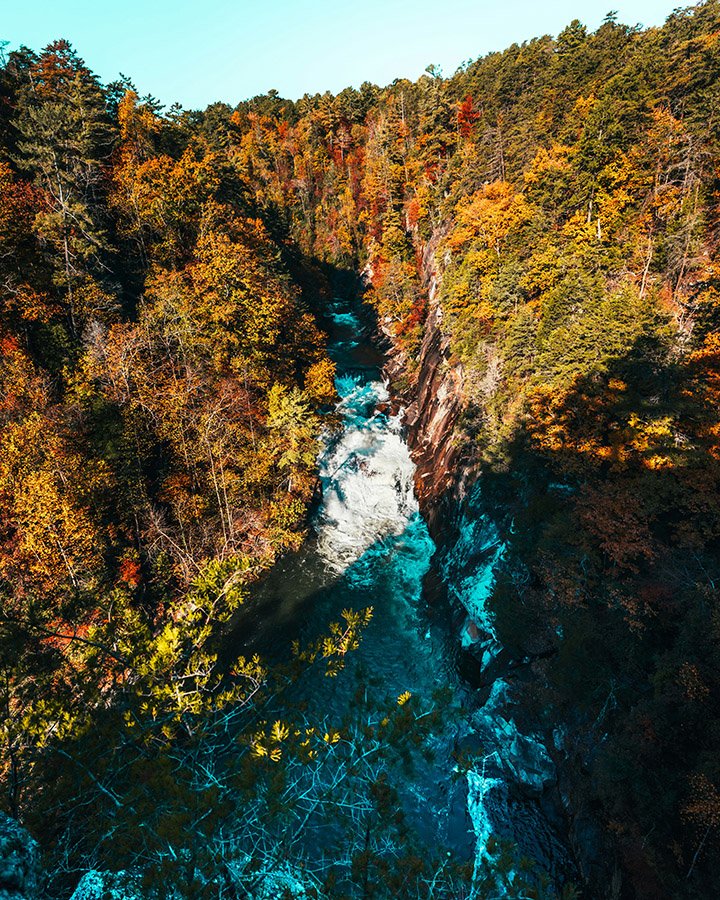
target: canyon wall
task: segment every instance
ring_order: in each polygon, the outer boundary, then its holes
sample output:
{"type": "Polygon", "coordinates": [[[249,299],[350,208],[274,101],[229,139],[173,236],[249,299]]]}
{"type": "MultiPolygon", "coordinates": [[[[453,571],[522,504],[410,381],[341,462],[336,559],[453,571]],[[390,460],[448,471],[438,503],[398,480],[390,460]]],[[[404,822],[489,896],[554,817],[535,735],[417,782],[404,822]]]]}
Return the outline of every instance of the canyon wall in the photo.
{"type": "Polygon", "coordinates": [[[514,565],[504,557],[504,545],[491,509],[484,503],[480,467],[469,440],[461,434],[461,418],[467,401],[463,367],[451,352],[449,336],[443,332],[443,311],[440,299],[441,272],[436,258],[437,240],[432,240],[424,247],[421,274],[429,305],[420,352],[412,363],[392,339],[388,321],[379,325],[389,344],[385,374],[391,386],[395,403],[403,408],[408,441],[416,468],[416,492],[438,550],[435,570],[428,579],[431,597],[449,603],[462,645],[459,662],[461,673],[477,690],[481,710],[474,723],[488,748],[503,730],[514,729],[518,740],[534,748],[534,755],[546,759],[550,774],[538,789],[532,777],[532,764],[525,771],[522,759],[513,756],[518,741],[506,746],[500,739],[496,748],[504,759],[494,773],[501,780],[511,780],[509,794],[518,805],[488,810],[491,823],[501,835],[517,841],[562,880],[569,875],[583,890],[583,896],[620,898],[626,889],[614,841],[603,832],[593,812],[594,787],[585,773],[593,749],[587,742],[581,722],[540,723],[524,698],[543,682],[544,663],[558,648],[547,646],[547,635],[530,633],[521,636],[526,655],[515,656],[498,640],[491,611],[485,605],[493,591],[496,569],[514,565]],[[529,818],[537,835],[527,836],[528,814],[517,812],[524,805],[532,808],[529,818]],[[500,820],[504,814],[525,817],[525,822],[507,824],[500,820]],[[495,704],[508,682],[511,696],[495,704]],[[520,723],[525,734],[518,734],[516,722],[520,723]]]}
{"type": "Polygon", "coordinates": [[[448,337],[442,330],[443,312],[439,297],[440,275],[435,257],[438,240],[436,236],[424,247],[421,273],[423,290],[427,293],[428,311],[418,362],[411,367],[405,354],[393,341],[386,323],[380,322],[381,328],[390,346],[385,372],[397,402],[405,406],[404,421],[408,431],[408,441],[416,467],[416,492],[432,533],[441,528],[441,510],[445,504],[456,501],[462,496],[471,468],[471,460],[465,456],[454,430],[464,407],[463,366],[451,354],[448,337]]]}

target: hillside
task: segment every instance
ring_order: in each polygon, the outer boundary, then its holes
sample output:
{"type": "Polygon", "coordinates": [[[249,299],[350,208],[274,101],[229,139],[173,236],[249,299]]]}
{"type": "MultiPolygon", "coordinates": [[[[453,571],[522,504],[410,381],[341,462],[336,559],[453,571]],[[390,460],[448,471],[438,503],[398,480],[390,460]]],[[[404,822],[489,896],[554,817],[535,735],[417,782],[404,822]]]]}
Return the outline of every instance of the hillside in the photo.
{"type": "MultiPolygon", "coordinates": [[[[320,624],[323,636],[274,663],[238,646],[230,663],[223,643],[274,562],[304,547],[317,488],[322,428],[337,428],[335,362],[328,348],[333,293],[360,294],[374,314],[395,404],[410,406],[406,424],[417,467],[416,491],[442,561],[456,558],[469,522],[488,521],[502,546],[481,604],[503,653],[489,666],[483,662],[480,607],[467,605],[473,691],[489,687],[499,668],[516,684],[523,716],[549,748],[577,875],[548,886],[535,876],[505,896],[714,897],[720,860],[720,594],[720,263],[720,2],[708,1],[673,14],[661,29],[628,28],[611,16],[592,34],[577,20],[560,33],[482,57],[447,77],[431,67],[420,79],[287,101],[272,92],[232,107],[218,103],[202,111],[165,110],[126,81],[103,86],[68,42],[8,54],[0,70],[0,632],[0,806],[39,840],[45,869],[44,896],[68,897],[87,869],[141,871],[151,896],[253,896],[253,877],[223,894],[237,808],[261,808],[280,834],[295,766],[318,773],[338,734],[358,753],[362,731],[296,731],[274,705],[280,689],[309,667],[340,674],[371,618],[363,608],[320,624]],[[238,753],[237,766],[205,771],[208,747],[218,761],[238,753]]],[[[392,896],[473,897],[464,865],[433,881],[412,838],[399,856],[405,825],[381,844],[355,847],[342,873],[313,883],[318,896],[382,897],[388,870],[404,873],[392,896]]],[[[443,729],[437,703],[425,729],[421,699],[397,700],[369,738],[401,756],[412,732],[430,740],[443,729]]],[[[395,802],[376,773],[368,777],[381,820],[395,802]]],[[[293,853],[268,850],[254,830],[246,866],[293,853]]],[[[447,596],[470,574],[445,567],[447,596]]]]}

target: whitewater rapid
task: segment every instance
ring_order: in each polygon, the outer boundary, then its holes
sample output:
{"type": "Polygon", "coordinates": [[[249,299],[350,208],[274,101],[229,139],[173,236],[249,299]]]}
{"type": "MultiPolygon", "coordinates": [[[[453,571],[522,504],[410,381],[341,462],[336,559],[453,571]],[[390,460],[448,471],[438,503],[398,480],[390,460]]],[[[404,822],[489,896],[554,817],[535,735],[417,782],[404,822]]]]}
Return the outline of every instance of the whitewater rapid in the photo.
{"type": "Polygon", "coordinates": [[[413,484],[414,466],[402,435],[401,414],[389,415],[389,393],[385,384],[378,380],[370,380],[362,373],[347,373],[336,378],[336,385],[341,399],[337,409],[343,419],[340,435],[327,437],[326,449],[320,461],[320,477],[323,488],[323,501],[317,517],[318,552],[331,570],[341,574],[378,543],[402,534],[413,516],[419,512],[413,484]]]}
{"type": "Polygon", "coordinates": [[[458,860],[473,861],[477,878],[490,858],[491,835],[516,839],[518,822],[532,845],[539,829],[534,811],[526,812],[525,795],[539,796],[553,771],[534,736],[520,734],[507,701],[508,683],[498,678],[484,702],[458,676],[458,654],[473,643],[485,669],[500,650],[488,602],[507,548],[475,495],[458,524],[458,538],[437,553],[414,492],[415,468],[404,435],[401,411],[393,411],[389,389],[382,376],[383,357],[374,347],[360,306],[340,298],[331,305],[330,353],[337,365],[336,384],[339,400],[324,431],[318,464],[322,496],[312,522],[314,535],[299,552],[280,559],[254,599],[258,631],[265,639],[256,649],[283,658],[292,637],[306,644],[327,633],[328,623],[341,621],[343,610],[373,608],[372,618],[339,678],[328,679],[321,668],[311,669],[287,694],[289,712],[302,708],[309,719],[337,723],[355,715],[358,693],[391,707],[408,691],[426,708],[442,701],[442,720],[426,746],[412,753],[412,776],[397,780],[398,802],[426,847],[445,847],[458,860]],[[427,604],[426,580],[432,565],[444,584],[450,603],[427,604]],[[457,617],[457,609],[465,610],[465,625],[457,617]]]}

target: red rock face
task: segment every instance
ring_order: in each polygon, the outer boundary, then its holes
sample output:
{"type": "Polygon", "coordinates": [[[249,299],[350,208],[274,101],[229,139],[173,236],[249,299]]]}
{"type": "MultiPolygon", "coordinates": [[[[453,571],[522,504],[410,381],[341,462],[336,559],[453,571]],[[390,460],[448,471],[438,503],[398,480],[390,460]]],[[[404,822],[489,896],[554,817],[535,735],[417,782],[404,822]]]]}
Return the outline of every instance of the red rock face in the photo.
{"type": "MultiPolygon", "coordinates": [[[[439,502],[449,489],[462,492],[463,475],[459,461],[460,452],[454,434],[455,426],[464,406],[463,369],[461,363],[452,360],[448,340],[442,332],[442,309],[437,298],[438,277],[434,261],[437,241],[432,239],[426,247],[423,257],[424,286],[428,293],[428,314],[425,324],[418,368],[410,380],[394,398],[397,404],[405,403],[405,421],[408,431],[407,438],[416,467],[415,488],[424,515],[432,532],[438,524],[436,520],[439,502]]],[[[385,372],[392,385],[407,380],[407,360],[401,351],[395,347],[390,353],[385,372]]]]}
{"type": "Polygon", "coordinates": [[[410,445],[417,468],[416,479],[416,490],[422,505],[430,511],[433,501],[452,485],[458,474],[456,470],[457,448],[453,440],[454,428],[463,405],[462,368],[459,363],[452,364],[446,340],[440,329],[440,308],[432,298],[421,353],[421,363],[415,385],[414,397],[407,410],[405,419],[410,435],[410,445]]]}

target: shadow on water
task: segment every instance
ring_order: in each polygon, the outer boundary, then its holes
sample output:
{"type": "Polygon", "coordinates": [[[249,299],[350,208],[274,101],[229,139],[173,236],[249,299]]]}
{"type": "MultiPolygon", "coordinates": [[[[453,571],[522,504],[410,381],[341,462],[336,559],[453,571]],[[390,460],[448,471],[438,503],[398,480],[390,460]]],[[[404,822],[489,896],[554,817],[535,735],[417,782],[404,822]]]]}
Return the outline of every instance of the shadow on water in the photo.
{"type": "Polygon", "coordinates": [[[345,608],[357,610],[373,606],[373,618],[365,630],[359,650],[350,655],[348,669],[362,668],[382,679],[389,693],[435,687],[442,681],[456,685],[454,654],[457,641],[453,634],[448,616],[426,605],[423,595],[423,583],[428,572],[434,548],[419,514],[414,514],[401,535],[392,535],[377,541],[343,573],[334,572],[318,555],[315,540],[310,540],[302,550],[284,557],[255,588],[237,621],[230,640],[234,653],[257,653],[270,662],[286,660],[294,640],[307,644],[327,633],[329,623],[339,620],[345,608]]]}
{"type": "Polygon", "coordinates": [[[298,552],[285,555],[254,588],[230,635],[227,650],[235,656],[256,653],[271,663],[284,663],[291,655],[294,640],[305,646],[328,634],[330,623],[339,622],[345,609],[373,608],[373,617],[363,631],[359,648],[348,655],[344,669],[336,678],[327,678],[324,665],[310,666],[273,701],[273,716],[337,725],[365,715],[365,708],[397,708],[398,697],[408,691],[429,711],[442,705],[440,723],[429,737],[409,751],[410,774],[396,779],[400,803],[424,845],[435,847],[439,840],[463,859],[472,858],[472,830],[461,786],[453,776],[463,700],[468,698],[455,669],[456,644],[446,606],[442,611],[428,605],[422,591],[436,549],[418,509],[413,489],[413,466],[398,417],[390,416],[387,390],[381,378],[382,354],[372,345],[372,322],[359,304],[337,299],[330,307],[330,353],[336,364],[339,401],[332,417],[341,426],[325,435],[319,470],[324,494],[313,519],[314,534],[298,552]]]}
{"type": "Polygon", "coordinates": [[[464,783],[454,778],[464,699],[470,699],[457,675],[455,665],[456,641],[447,615],[426,604],[422,591],[434,548],[420,514],[411,516],[403,532],[377,541],[340,575],[327,567],[316,551],[313,541],[300,552],[286,556],[257,587],[238,623],[233,640],[235,653],[255,652],[270,662],[288,660],[293,639],[305,645],[328,633],[328,624],[340,619],[343,609],[359,610],[372,605],[374,616],[364,630],[359,648],[348,656],[346,666],[336,678],[328,678],[322,665],[309,666],[274,702],[268,716],[336,727],[347,721],[362,720],[369,710],[395,706],[400,695],[409,690],[424,708],[434,708],[444,687],[446,691],[440,726],[427,741],[412,750],[408,770],[394,777],[401,807],[422,844],[436,848],[440,842],[460,861],[473,858],[474,836],[467,810],[464,783]]]}

